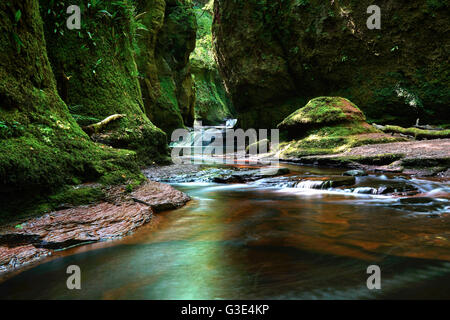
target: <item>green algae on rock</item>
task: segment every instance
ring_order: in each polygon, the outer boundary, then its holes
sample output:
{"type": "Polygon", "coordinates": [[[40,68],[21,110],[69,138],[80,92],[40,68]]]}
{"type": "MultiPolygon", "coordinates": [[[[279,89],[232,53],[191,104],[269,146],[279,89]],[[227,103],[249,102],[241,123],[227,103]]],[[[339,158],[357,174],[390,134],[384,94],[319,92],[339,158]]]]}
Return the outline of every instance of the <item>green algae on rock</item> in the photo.
{"type": "Polygon", "coordinates": [[[377,126],[382,131],[388,133],[396,133],[411,136],[418,140],[427,139],[439,139],[450,138],[450,130],[446,129],[447,130],[425,130],[417,128],[405,128],[398,126],[387,125],[385,126],[377,126]]]}
{"type": "Polygon", "coordinates": [[[296,131],[303,131],[310,128],[341,123],[360,122],[364,122],[366,119],[364,115],[358,107],[347,99],[338,97],[319,97],[309,101],[306,106],[296,111],[290,115],[278,125],[278,129],[285,129],[291,132],[296,131]]]}

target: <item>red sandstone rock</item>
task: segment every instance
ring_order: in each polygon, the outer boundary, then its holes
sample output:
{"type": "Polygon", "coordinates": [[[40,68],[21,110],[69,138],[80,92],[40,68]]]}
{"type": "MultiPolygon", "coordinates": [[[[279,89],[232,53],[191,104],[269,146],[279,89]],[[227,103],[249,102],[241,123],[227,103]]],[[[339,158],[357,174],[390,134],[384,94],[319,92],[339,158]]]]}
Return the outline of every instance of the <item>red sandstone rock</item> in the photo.
{"type": "Polygon", "coordinates": [[[190,201],[190,197],[168,185],[156,182],[150,182],[152,183],[147,183],[137,190],[132,193],[132,198],[136,201],[150,206],[157,212],[168,210],[172,210],[180,207],[184,205],[189,201],[190,201]]]}
{"type": "Polygon", "coordinates": [[[99,204],[88,206],[83,206],[52,212],[41,217],[35,218],[22,224],[20,229],[8,229],[0,235],[0,272],[11,270],[21,265],[35,261],[44,256],[51,254],[51,249],[63,249],[71,246],[88,242],[108,240],[124,236],[150,221],[154,211],[159,211],[175,209],[187,203],[190,199],[187,195],[165,184],[154,182],[148,182],[130,195],[124,195],[118,204],[104,202],[99,204]]]}
{"type": "Polygon", "coordinates": [[[149,221],[153,213],[152,209],[144,204],[134,203],[129,202],[118,205],[107,203],[102,203],[92,206],[84,206],[53,212],[44,216],[32,220],[22,225],[22,229],[14,232],[15,234],[28,236],[33,235],[39,237],[40,243],[34,243],[37,245],[52,248],[61,248],[80,243],[85,242],[106,240],[123,236],[141,226],[149,221]]]}
{"type": "Polygon", "coordinates": [[[47,249],[37,248],[32,245],[27,245],[13,248],[9,248],[5,246],[0,246],[0,272],[8,271],[12,270],[18,266],[25,265],[36,261],[45,256],[51,255],[51,251],[47,249]]]}

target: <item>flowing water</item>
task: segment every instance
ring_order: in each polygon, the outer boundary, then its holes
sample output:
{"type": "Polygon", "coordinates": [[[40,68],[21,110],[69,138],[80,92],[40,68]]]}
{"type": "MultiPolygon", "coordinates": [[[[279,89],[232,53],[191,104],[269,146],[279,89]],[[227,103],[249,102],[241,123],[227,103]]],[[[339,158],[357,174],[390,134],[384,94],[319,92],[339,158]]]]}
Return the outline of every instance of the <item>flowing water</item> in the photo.
{"type": "Polygon", "coordinates": [[[371,176],[357,178],[357,186],[351,188],[323,189],[317,182],[321,176],[342,175],[342,170],[299,167],[289,166],[295,173],[285,177],[269,178],[243,184],[218,184],[206,181],[181,182],[172,184],[194,198],[185,208],[158,215],[153,222],[125,239],[69,249],[7,280],[0,284],[0,298],[63,299],[341,299],[450,298],[450,246],[449,181],[412,179],[401,177],[371,176]],[[82,290],[69,291],[66,286],[68,265],[79,265],[82,272],[82,290]],[[381,270],[381,290],[369,290],[366,285],[369,265],[378,265],[381,270]],[[380,195],[375,191],[387,186],[404,190],[415,189],[421,196],[380,195]],[[312,177],[316,179],[297,181],[292,176],[312,177]]]}

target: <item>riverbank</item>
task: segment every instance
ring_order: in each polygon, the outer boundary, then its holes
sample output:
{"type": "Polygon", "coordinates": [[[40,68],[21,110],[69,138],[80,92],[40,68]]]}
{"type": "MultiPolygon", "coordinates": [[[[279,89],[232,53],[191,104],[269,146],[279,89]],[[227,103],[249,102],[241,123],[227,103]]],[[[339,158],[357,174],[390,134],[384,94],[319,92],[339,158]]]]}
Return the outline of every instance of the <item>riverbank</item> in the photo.
{"type": "MultiPolygon", "coordinates": [[[[190,200],[189,196],[163,183],[168,182],[188,182],[245,183],[262,180],[270,187],[274,184],[284,184],[288,187],[313,189],[338,188],[355,193],[366,193],[374,195],[429,197],[406,181],[388,182],[384,181],[361,186],[357,184],[354,177],[345,177],[334,174],[320,177],[308,174],[298,175],[284,168],[273,171],[263,172],[250,165],[268,161],[269,155],[247,158],[242,154],[232,156],[237,164],[233,167],[209,166],[191,164],[181,165],[155,166],[146,169],[142,172],[149,180],[132,191],[126,185],[110,187],[104,200],[90,205],[65,207],[47,214],[11,224],[0,229],[0,272],[10,271],[35,262],[51,254],[56,250],[61,250],[74,246],[124,237],[150,221],[155,213],[179,208],[190,200]]],[[[343,172],[347,169],[362,169],[364,174],[382,173],[412,177],[449,178],[450,148],[450,139],[438,139],[440,140],[414,141],[368,145],[357,147],[339,154],[280,159],[280,161],[301,165],[307,165],[314,171],[313,167],[330,167],[339,168],[343,172]]]]}
{"type": "Polygon", "coordinates": [[[130,193],[124,186],[111,187],[106,201],[94,204],[63,209],[59,210],[19,223],[15,227],[7,226],[0,230],[0,273],[14,270],[22,266],[30,264],[50,255],[56,250],[61,250],[78,245],[121,238],[131,233],[151,220],[154,214],[164,211],[176,209],[186,204],[191,199],[187,195],[167,185],[149,180],[130,193]]]}
{"type": "Polygon", "coordinates": [[[431,177],[435,176],[446,177],[450,177],[450,139],[438,139],[432,140],[399,142],[367,145],[356,147],[339,154],[306,156],[298,158],[287,158],[279,160],[300,164],[340,167],[359,169],[382,172],[401,173],[421,177],[431,177]]]}

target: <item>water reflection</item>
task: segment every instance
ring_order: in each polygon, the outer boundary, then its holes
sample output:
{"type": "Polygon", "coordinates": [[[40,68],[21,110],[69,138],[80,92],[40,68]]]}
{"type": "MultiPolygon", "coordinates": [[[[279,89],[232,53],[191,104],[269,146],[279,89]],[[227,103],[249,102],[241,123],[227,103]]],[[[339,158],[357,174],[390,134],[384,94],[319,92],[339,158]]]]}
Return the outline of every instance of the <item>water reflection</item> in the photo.
{"type": "MultiPolygon", "coordinates": [[[[95,244],[90,247],[76,248],[55,259],[24,272],[0,285],[0,298],[125,299],[308,299],[421,298],[448,298],[450,281],[450,216],[444,211],[434,218],[424,215],[414,214],[406,207],[395,207],[399,200],[393,197],[360,195],[320,190],[302,190],[269,188],[256,184],[219,185],[210,183],[183,183],[175,186],[193,196],[194,201],[184,208],[159,216],[158,224],[146,227],[129,237],[111,244],[95,244]],[[65,270],[69,264],[78,264],[82,270],[82,290],[78,292],[67,291],[65,270]],[[366,268],[373,263],[381,266],[383,281],[381,291],[369,291],[366,286],[366,268]]],[[[429,188],[413,180],[427,193],[429,188]]]]}

